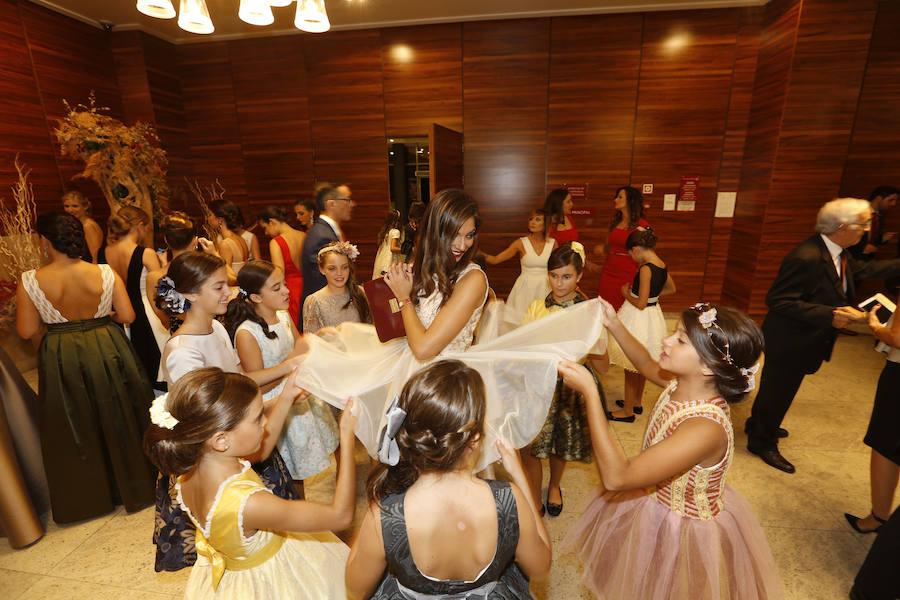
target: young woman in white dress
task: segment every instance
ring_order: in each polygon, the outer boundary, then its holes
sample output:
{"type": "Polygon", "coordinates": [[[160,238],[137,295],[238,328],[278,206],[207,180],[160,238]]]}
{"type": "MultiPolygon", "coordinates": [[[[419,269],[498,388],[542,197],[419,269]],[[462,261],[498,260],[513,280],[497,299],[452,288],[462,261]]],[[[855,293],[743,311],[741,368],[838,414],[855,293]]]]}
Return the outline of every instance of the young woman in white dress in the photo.
{"type": "Polygon", "coordinates": [[[534,300],[545,298],[550,292],[548,281],[547,263],[551,252],[557,247],[556,240],[547,236],[550,223],[547,213],[543,209],[539,208],[532,211],[528,221],[528,235],[515,240],[503,251],[496,255],[485,254],[485,260],[490,265],[500,264],[516,256],[521,257],[521,274],[516,280],[507,298],[503,318],[506,328],[511,329],[521,324],[529,307],[534,300]]]}

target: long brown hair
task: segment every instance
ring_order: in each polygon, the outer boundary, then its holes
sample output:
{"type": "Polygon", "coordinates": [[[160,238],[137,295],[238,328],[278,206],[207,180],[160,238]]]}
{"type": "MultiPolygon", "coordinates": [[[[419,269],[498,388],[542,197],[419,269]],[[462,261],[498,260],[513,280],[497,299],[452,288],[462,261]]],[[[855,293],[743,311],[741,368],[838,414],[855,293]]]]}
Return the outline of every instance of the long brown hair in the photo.
{"type": "Polygon", "coordinates": [[[409,488],[423,472],[445,472],[455,469],[468,447],[483,436],[486,408],[485,385],[479,373],[458,360],[442,360],[433,363],[413,375],[405,384],[398,399],[398,406],[408,414],[395,437],[400,453],[399,462],[393,467],[379,462],[372,469],[367,480],[366,489],[368,499],[379,503],[388,495],[402,492],[409,488]]]}
{"type": "Polygon", "coordinates": [[[331,242],[323,247],[319,252],[317,259],[318,266],[324,270],[325,261],[328,254],[336,254],[347,259],[349,268],[349,274],[345,285],[346,289],[349,294],[349,298],[346,304],[342,308],[346,309],[352,305],[356,306],[361,322],[369,322],[370,310],[368,301],[361,287],[357,282],[355,270],[355,263],[345,253],[335,250],[327,250],[332,246],[337,246],[343,242],[331,242]]]}
{"type": "Polygon", "coordinates": [[[424,226],[418,236],[414,254],[412,300],[414,304],[418,304],[420,295],[427,297],[437,288],[443,297],[441,306],[448,300],[452,292],[452,288],[461,270],[471,262],[478,251],[477,234],[481,223],[477,205],[473,198],[461,189],[447,189],[436,194],[429,204],[424,220],[424,226]],[[455,235],[468,218],[474,218],[476,236],[472,246],[457,260],[449,249],[455,235]]]}

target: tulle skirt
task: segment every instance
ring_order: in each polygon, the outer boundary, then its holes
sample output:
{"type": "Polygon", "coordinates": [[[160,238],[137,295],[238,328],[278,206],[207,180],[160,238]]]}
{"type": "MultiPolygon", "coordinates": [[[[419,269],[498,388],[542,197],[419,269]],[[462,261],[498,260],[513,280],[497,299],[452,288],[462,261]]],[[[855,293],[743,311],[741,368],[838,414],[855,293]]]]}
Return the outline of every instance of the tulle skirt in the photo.
{"type": "MultiPolygon", "coordinates": [[[[626,300],[618,311],[618,317],[626,329],[646,348],[653,359],[658,361],[662,348],[662,341],[667,335],[666,323],[659,304],[646,307],[642,311],[626,300]]],[[[634,372],[638,371],[614,340],[610,340],[609,347],[609,355],[611,363],[621,365],[624,369],[634,372]]]]}
{"type": "MultiPolygon", "coordinates": [[[[589,353],[605,352],[607,335],[602,320],[599,301],[592,300],[580,303],[518,328],[491,341],[473,346],[466,351],[442,354],[431,360],[458,359],[479,372],[485,383],[487,399],[484,448],[476,471],[495,461],[494,440],[500,435],[518,449],[532,442],[544,424],[557,382],[557,366],[561,358],[579,360],[589,353]]],[[[335,335],[327,337],[309,336],[310,352],[298,368],[299,385],[333,406],[343,409],[349,396],[358,397],[359,418],[355,433],[372,457],[377,454],[378,438],[388,403],[398,394],[409,377],[432,361],[419,361],[413,356],[405,337],[380,344],[373,326],[349,322],[341,325],[335,335]]]]}
{"type": "Polygon", "coordinates": [[[783,591],[773,556],[761,527],[748,503],[736,490],[726,485],[723,495],[724,509],[711,521],[679,516],[642,489],[619,492],[592,493],[585,511],[563,540],[561,551],[579,553],[583,566],[583,583],[598,599],[621,600],[667,599],[676,600],[758,600],[783,598],[783,591]]]}
{"type": "Polygon", "coordinates": [[[521,325],[527,311],[534,300],[539,299],[544,299],[550,292],[548,277],[546,269],[526,268],[516,280],[507,298],[504,316],[504,320],[510,329],[517,327],[521,325]]]}

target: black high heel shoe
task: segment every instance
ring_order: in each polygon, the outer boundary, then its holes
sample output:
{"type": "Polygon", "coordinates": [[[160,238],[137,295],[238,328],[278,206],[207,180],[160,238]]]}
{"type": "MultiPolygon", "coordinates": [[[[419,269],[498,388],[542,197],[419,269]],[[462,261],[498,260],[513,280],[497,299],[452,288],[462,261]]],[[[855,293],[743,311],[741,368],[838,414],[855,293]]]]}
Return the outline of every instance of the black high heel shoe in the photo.
{"type": "Polygon", "coordinates": [[[861,518],[848,513],[844,514],[845,518],[853,529],[859,534],[877,533],[886,522],[886,520],[878,517],[871,512],[872,517],[880,524],[876,527],[871,529],[861,529],[859,526],[859,522],[861,518]]]}
{"type": "MultiPolygon", "coordinates": [[[[641,415],[643,412],[643,407],[639,405],[632,408],[634,415],[641,415]]],[[[624,408],[624,400],[616,400],[615,404],[620,408],[624,408]]]]}

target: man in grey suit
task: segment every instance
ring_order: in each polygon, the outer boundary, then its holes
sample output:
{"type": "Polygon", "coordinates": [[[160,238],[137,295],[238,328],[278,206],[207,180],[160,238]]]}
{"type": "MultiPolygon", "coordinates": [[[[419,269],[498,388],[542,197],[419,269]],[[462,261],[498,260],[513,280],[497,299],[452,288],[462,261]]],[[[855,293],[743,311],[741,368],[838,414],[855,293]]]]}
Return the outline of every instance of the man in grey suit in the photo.
{"type": "Polygon", "coordinates": [[[350,220],[353,206],[350,189],[347,185],[323,182],[316,187],[315,198],[320,214],[308,231],[303,245],[302,256],[303,295],[301,301],[301,311],[306,298],[326,285],[326,278],[319,272],[318,261],[318,252],[322,247],[331,242],[344,240],[341,224],[350,220]]]}

